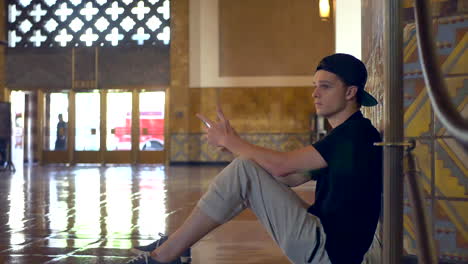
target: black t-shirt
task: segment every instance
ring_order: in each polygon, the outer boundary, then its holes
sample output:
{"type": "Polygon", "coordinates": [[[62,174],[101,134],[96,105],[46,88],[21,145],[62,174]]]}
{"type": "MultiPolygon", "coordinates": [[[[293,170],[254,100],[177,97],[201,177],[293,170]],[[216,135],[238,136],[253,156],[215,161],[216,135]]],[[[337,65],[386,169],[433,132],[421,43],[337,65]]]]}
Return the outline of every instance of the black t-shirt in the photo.
{"type": "Polygon", "coordinates": [[[328,164],[326,168],[311,172],[313,179],[317,181],[315,202],[307,211],[319,217],[323,225],[327,238],[325,247],[332,263],[344,263],[348,264],[361,263],[364,255],[371,245],[381,209],[382,177],[382,149],[372,144],[381,140],[380,135],[368,119],[364,118],[361,112],[357,111],[343,123],[335,128],[324,138],[313,145],[328,164]]]}

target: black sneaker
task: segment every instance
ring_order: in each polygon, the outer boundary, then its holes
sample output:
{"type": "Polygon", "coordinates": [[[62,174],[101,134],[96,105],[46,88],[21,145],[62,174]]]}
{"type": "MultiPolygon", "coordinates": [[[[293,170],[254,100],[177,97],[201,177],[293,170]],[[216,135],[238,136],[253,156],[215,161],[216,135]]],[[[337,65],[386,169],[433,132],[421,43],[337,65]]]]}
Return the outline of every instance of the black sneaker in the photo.
{"type": "MultiPolygon", "coordinates": [[[[161,238],[157,240],[150,244],[143,246],[138,246],[131,249],[129,250],[133,253],[139,255],[152,252],[155,249],[164,243],[168,238],[169,237],[161,233],[158,234],[161,238]]],[[[188,249],[184,251],[180,258],[182,264],[186,264],[191,263],[191,248],[188,248],[188,249]]]]}
{"type": "Polygon", "coordinates": [[[145,252],[125,263],[128,264],[181,264],[180,259],[181,258],[176,259],[176,260],[169,263],[162,263],[152,259],[149,252],[145,252]]]}

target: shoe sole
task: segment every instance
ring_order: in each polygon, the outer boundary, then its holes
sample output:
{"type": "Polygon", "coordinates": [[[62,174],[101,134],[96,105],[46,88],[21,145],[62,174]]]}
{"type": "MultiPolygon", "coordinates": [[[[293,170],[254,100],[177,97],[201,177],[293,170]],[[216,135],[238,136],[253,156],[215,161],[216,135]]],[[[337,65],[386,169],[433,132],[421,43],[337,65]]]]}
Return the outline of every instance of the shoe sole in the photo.
{"type": "Polygon", "coordinates": [[[136,255],[140,255],[146,252],[147,251],[143,251],[135,248],[131,248],[130,251],[132,253],[136,255]]]}
{"type": "Polygon", "coordinates": [[[182,264],[188,264],[192,262],[192,258],[190,257],[185,256],[181,256],[180,259],[182,264]]]}

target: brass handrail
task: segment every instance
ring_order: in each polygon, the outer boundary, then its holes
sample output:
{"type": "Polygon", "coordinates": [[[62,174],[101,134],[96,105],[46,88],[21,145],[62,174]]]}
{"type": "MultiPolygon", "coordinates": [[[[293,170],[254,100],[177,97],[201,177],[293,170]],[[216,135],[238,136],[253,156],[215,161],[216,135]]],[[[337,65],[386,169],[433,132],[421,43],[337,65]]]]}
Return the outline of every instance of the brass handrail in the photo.
{"type": "Polygon", "coordinates": [[[415,6],[414,6],[419,56],[425,81],[427,87],[427,91],[436,115],[451,135],[453,135],[460,143],[466,147],[468,146],[468,120],[465,120],[452,102],[445,83],[442,77],[441,71],[438,63],[436,50],[432,30],[432,18],[430,10],[430,1],[424,0],[415,0],[415,6]]]}

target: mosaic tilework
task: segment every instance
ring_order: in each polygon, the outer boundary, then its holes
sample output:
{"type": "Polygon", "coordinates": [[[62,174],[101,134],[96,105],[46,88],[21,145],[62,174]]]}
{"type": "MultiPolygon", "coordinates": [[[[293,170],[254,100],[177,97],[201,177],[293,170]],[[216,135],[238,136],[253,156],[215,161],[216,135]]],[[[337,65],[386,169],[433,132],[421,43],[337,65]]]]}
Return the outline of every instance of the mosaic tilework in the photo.
{"type": "Polygon", "coordinates": [[[188,36],[189,32],[188,23],[188,7],[189,5],[187,0],[183,0],[181,1],[171,1],[170,9],[171,17],[171,25],[170,66],[170,89],[168,89],[169,99],[169,129],[170,133],[185,132],[187,128],[189,115],[188,113],[189,97],[189,87],[188,89],[189,80],[188,63],[189,57],[188,46],[189,40],[188,36]]]}
{"type": "Polygon", "coordinates": [[[233,127],[240,133],[303,133],[308,131],[310,123],[310,114],[315,112],[312,97],[313,87],[251,87],[247,88],[189,88],[189,105],[190,109],[189,116],[190,120],[189,133],[202,133],[203,124],[195,117],[196,113],[201,113],[205,115],[209,118],[216,119],[216,112],[217,102],[220,103],[226,116],[230,121],[233,127]]]}
{"type": "MultiPolygon", "coordinates": [[[[406,253],[412,255],[417,255],[416,247],[417,248],[416,242],[414,239],[416,231],[416,227],[412,221],[414,210],[408,198],[407,188],[405,188],[405,196],[403,208],[404,218],[403,217],[404,223],[404,233],[403,242],[406,253]]],[[[432,209],[432,199],[425,199],[425,210],[430,213],[432,209]]]]}
{"type": "Polygon", "coordinates": [[[363,13],[362,19],[362,32],[372,32],[368,34],[362,34],[362,59],[368,70],[368,80],[365,89],[375,97],[379,103],[376,107],[363,107],[362,109],[365,116],[370,119],[376,128],[380,131],[384,131],[384,109],[383,105],[384,101],[384,52],[383,36],[384,32],[383,16],[384,10],[384,1],[361,0],[362,5],[361,9],[363,13]]]}
{"type": "MultiPolygon", "coordinates": [[[[214,148],[207,145],[206,141],[202,137],[203,135],[199,133],[172,134],[171,138],[171,162],[216,162],[231,161],[233,158],[232,154],[218,151],[214,148]]],[[[259,133],[257,134],[241,134],[241,137],[250,142],[257,145],[281,151],[286,151],[298,148],[307,145],[310,137],[308,133],[296,134],[277,134],[259,133]]]]}
{"type": "MultiPolygon", "coordinates": [[[[462,263],[468,263],[468,201],[467,197],[468,162],[467,153],[445,130],[435,116],[427,95],[417,48],[416,28],[414,22],[413,0],[403,0],[404,43],[404,117],[405,137],[416,139],[417,146],[413,153],[417,156],[418,172],[427,200],[427,208],[440,259],[462,263]]],[[[453,102],[464,116],[468,118],[467,102],[468,84],[468,2],[464,0],[432,0],[433,25],[439,61],[453,102]]],[[[369,69],[369,82],[366,88],[382,102],[384,97],[384,73],[383,68],[385,47],[383,42],[385,9],[380,1],[362,0],[363,18],[363,32],[370,32],[362,35],[363,59],[369,69]]],[[[412,219],[412,210],[406,195],[404,209],[404,250],[409,254],[416,254],[416,245],[414,239],[414,223],[412,219]]],[[[384,129],[383,107],[370,109],[365,112],[379,128],[384,129]]]]}
{"type": "MultiPolygon", "coordinates": [[[[409,23],[405,26],[404,35],[404,103],[405,111],[404,120],[406,137],[416,139],[418,143],[414,152],[418,161],[419,176],[429,202],[428,210],[439,256],[443,260],[462,262],[468,261],[468,153],[445,129],[435,115],[428,97],[417,50],[417,38],[414,23],[409,23]]],[[[452,101],[463,116],[468,117],[468,15],[465,11],[459,9],[464,7],[459,5],[456,15],[438,17],[434,19],[434,29],[440,66],[442,70],[452,101]]],[[[411,254],[415,254],[416,247],[412,230],[413,222],[411,218],[411,210],[407,210],[405,205],[405,250],[411,254]]],[[[438,11],[440,15],[447,14],[447,6],[454,5],[460,1],[446,1],[438,6],[446,7],[438,11]]]]}

